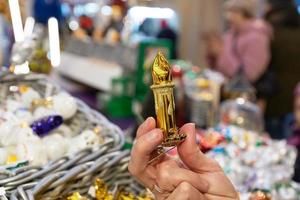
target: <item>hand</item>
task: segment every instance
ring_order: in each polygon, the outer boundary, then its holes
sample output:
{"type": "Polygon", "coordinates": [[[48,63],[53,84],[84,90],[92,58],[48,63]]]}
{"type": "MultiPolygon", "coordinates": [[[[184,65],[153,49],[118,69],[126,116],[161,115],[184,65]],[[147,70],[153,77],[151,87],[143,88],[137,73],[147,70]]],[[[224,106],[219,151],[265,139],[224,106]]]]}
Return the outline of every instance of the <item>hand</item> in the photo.
{"type": "Polygon", "coordinates": [[[206,37],[207,46],[207,50],[206,50],[208,55],[210,56],[217,57],[222,53],[224,46],[222,38],[219,35],[215,34],[211,34],[211,35],[206,37]]]}
{"type": "Polygon", "coordinates": [[[154,118],[148,118],[139,128],[137,132],[137,140],[132,150],[131,159],[129,166],[129,170],[137,179],[139,181],[154,192],[156,199],[178,199],[182,200],[186,199],[209,200],[228,199],[226,200],[238,199],[238,196],[234,188],[223,172],[219,165],[213,160],[206,157],[199,149],[196,143],[195,136],[195,126],[192,124],[188,124],[182,127],[181,131],[187,133],[187,138],[182,144],[178,146],[178,152],[182,162],[176,161],[165,155],[161,157],[158,161],[152,164],[147,164],[152,157],[152,153],[163,140],[163,136],[160,129],[155,129],[156,125],[154,118]],[[160,191],[156,189],[158,187],[160,191]]]}

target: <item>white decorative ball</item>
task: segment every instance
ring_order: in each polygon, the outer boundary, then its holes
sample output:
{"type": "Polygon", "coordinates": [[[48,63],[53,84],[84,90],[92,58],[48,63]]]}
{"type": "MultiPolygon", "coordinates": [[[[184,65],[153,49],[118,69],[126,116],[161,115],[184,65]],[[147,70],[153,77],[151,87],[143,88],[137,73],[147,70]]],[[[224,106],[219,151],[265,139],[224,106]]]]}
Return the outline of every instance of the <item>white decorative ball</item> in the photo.
{"type": "Polygon", "coordinates": [[[7,160],[8,154],[7,150],[4,148],[0,148],[0,165],[4,165],[5,164],[7,160]]]}
{"type": "Polygon", "coordinates": [[[6,109],[8,112],[12,112],[12,113],[19,109],[22,109],[20,108],[24,107],[24,105],[22,105],[22,103],[18,101],[10,99],[9,99],[7,100],[6,101],[6,109]]]}
{"type": "Polygon", "coordinates": [[[28,91],[25,92],[21,94],[21,101],[26,107],[30,107],[33,100],[40,99],[41,97],[39,93],[31,88],[29,88],[28,91]]]}
{"type": "Polygon", "coordinates": [[[69,119],[74,116],[77,111],[77,104],[75,99],[69,95],[65,93],[60,93],[60,94],[53,96],[53,107],[55,111],[65,119],[69,119]]]}
{"type": "Polygon", "coordinates": [[[86,148],[95,148],[99,146],[101,141],[99,136],[94,132],[90,130],[85,130],[79,135],[73,138],[71,142],[72,143],[69,148],[69,153],[72,154],[77,152],[86,148]]]}
{"type": "Polygon", "coordinates": [[[17,157],[18,157],[20,161],[27,160],[29,161],[31,165],[42,166],[40,165],[45,165],[48,161],[47,157],[47,153],[46,149],[43,145],[41,141],[37,142],[30,142],[23,144],[18,145],[16,151],[17,157]]]}
{"type": "Polygon", "coordinates": [[[43,138],[43,144],[46,149],[47,153],[47,156],[49,160],[54,160],[59,158],[65,155],[67,151],[68,147],[68,141],[62,136],[56,133],[54,134],[52,134],[43,138]]]}
{"type": "Polygon", "coordinates": [[[45,117],[57,114],[54,110],[48,108],[42,107],[37,107],[39,108],[35,109],[33,116],[34,120],[38,120],[45,117]]]}
{"type": "Polygon", "coordinates": [[[31,142],[39,142],[39,140],[40,140],[38,136],[36,136],[30,127],[21,127],[15,126],[10,132],[7,136],[3,142],[4,144],[4,146],[11,146],[15,145],[24,144],[31,142]]]}
{"type": "Polygon", "coordinates": [[[77,134],[77,133],[73,131],[67,126],[63,124],[57,128],[56,131],[58,133],[64,137],[67,138],[72,138],[76,136],[77,134]]]}
{"type": "Polygon", "coordinates": [[[12,132],[13,127],[12,123],[6,122],[5,122],[1,124],[0,127],[0,142],[1,146],[7,146],[7,144],[6,140],[11,134],[11,130],[12,132]]]}
{"type": "Polygon", "coordinates": [[[16,111],[15,114],[15,115],[20,121],[30,124],[33,122],[33,117],[32,113],[27,110],[21,109],[20,109],[16,111]]]}

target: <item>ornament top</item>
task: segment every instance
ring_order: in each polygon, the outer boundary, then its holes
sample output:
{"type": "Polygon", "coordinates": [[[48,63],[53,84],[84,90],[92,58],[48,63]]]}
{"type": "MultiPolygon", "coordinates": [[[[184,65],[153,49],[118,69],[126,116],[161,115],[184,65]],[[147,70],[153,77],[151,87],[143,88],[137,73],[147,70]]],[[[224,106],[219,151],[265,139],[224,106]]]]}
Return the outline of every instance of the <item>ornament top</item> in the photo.
{"type": "Polygon", "coordinates": [[[152,72],[153,84],[155,85],[159,85],[169,83],[173,82],[172,81],[171,67],[164,55],[160,52],[159,51],[157,55],[155,58],[152,68],[152,72]]]}

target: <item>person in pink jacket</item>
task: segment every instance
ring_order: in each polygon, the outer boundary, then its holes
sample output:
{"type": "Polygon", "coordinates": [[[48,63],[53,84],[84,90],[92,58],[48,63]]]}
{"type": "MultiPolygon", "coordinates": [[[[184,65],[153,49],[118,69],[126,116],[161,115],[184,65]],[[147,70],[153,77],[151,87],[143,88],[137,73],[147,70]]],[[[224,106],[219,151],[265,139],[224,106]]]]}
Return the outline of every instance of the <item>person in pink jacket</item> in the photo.
{"type": "Polygon", "coordinates": [[[270,51],[270,44],[272,37],[272,28],[265,21],[256,19],[255,16],[256,5],[255,0],[230,0],[225,3],[226,13],[226,18],[228,22],[229,28],[224,37],[222,38],[215,34],[209,35],[207,43],[208,41],[207,51],[211,67],[224,74],[226,77],[231,78],[235,76],[241,67],[243,67],[243,71],[247,78],[251,83],[255,83],[264,73],[268,67],[271,58],[270,51]]]}

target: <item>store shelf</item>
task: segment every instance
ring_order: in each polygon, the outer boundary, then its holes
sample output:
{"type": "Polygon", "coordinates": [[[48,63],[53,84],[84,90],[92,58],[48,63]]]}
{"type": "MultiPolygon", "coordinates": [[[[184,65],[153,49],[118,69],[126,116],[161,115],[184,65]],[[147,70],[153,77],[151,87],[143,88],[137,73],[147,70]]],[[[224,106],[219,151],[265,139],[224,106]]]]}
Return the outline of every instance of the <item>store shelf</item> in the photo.
{"type": "Polygon", "coordinates": [[[110,62],[100,59],[85,57],[70,53],[66,52],[62,52],[61,59],[61,66],[57,70],[60,74],[85,85],[104,91],[109,91],[111,87],[111,79],[122,75],[122,67],[116,63],[110,62]]]}

